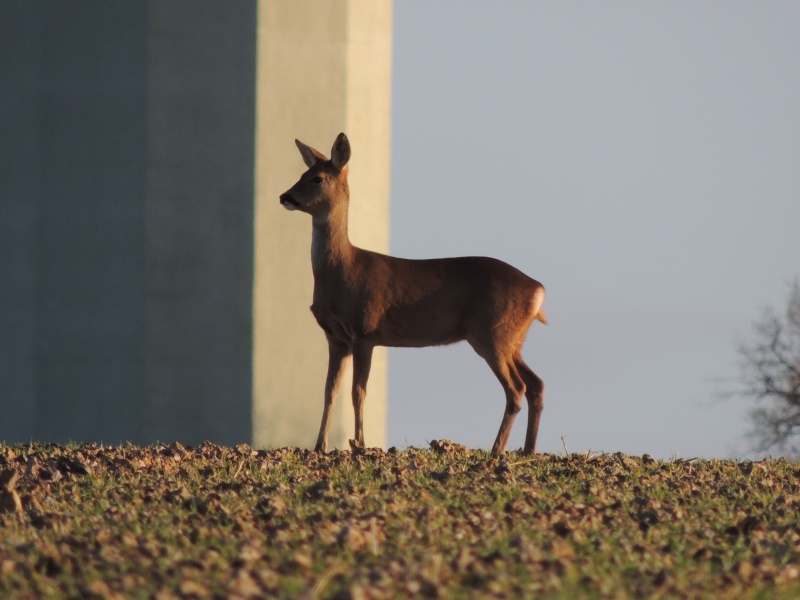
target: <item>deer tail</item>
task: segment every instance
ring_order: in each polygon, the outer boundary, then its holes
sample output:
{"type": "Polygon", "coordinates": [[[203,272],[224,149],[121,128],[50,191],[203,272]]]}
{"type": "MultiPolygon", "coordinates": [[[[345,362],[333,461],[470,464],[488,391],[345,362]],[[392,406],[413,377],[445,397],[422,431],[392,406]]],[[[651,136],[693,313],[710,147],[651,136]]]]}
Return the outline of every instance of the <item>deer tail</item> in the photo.
{"type": "Polygon", "coordinates": [[[543,286],[537,282],[537,286],[533,294],[533,308],[535,311],[534,319],[539,321],[546,325],[548,322],[547,317],[541,307],[545,297],[545,291],[543,286]]]}

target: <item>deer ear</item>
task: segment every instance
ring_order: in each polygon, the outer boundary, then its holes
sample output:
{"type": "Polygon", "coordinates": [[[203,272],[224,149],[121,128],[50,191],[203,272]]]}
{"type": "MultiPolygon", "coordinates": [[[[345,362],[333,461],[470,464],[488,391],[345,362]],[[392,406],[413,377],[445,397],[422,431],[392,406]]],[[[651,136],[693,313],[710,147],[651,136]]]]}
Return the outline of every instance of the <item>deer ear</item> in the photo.
{"type": "Polygon", "coordinates": [[[335,167],[341,170],[347,165],[351,155],[351,150],[349,141],[347,137],[344,133],[340,133],[337,137],[333,145],[331,152],[331,161],[335,167]]]}
{"type": "Polygon", "coordinates": [[[312,168],[317,162],[328,160],[325,156],[315,149],[307,145],[296,139],[295,142],[307,167],[312,168]]]}

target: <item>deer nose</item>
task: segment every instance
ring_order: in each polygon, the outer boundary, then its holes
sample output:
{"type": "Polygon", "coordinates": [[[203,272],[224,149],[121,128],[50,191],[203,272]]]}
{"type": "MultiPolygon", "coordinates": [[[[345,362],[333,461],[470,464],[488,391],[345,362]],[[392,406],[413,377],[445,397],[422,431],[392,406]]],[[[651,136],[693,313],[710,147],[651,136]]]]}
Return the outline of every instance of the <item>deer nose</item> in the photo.
{"type": "Polygon", "coordinates": [[[280,195],[280,202],[282,206],[289,207],[298,207],[299,203],[287,192],[280,195]]]}

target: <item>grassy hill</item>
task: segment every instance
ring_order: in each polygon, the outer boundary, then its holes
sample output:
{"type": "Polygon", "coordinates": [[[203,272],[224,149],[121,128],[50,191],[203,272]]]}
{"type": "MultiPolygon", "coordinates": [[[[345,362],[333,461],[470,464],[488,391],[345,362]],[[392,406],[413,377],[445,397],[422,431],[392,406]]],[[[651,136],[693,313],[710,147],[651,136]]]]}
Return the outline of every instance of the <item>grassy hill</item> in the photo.
{"type": "Polygon", "coordinates": [[[621,455],[521,456],[511,453],[501,460],[442,440],[428,449],[339,451],[326,455],[296,449],[256,450],[246,447],[160,445],[147,448],[49,445],[0,446],[0,597],[188,598],[257,597],[316,598],[481,597],[624,598],[629,597],[800,598],[800,465],[783,460],[757,462],[658,460],[621,455]]]}

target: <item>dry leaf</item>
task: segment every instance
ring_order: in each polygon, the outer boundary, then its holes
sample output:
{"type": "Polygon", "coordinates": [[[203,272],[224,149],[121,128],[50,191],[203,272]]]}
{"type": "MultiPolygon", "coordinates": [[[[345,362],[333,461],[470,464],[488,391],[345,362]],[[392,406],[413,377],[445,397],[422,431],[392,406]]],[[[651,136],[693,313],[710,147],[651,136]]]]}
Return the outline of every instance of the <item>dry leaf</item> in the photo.
{"type": "Polygon", "coordinates": [[[234,576],[229,587],[230,591],[244,598],[252,598],[261,597],[264,592],[256,580],[247,569],[239,569],[234,576]]]}

